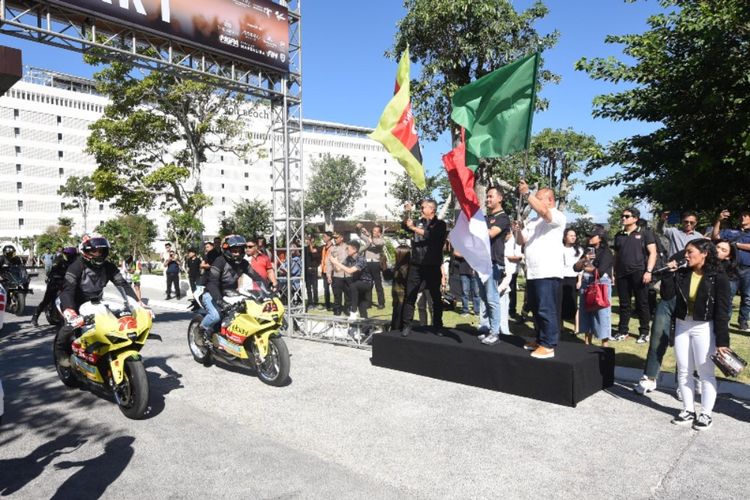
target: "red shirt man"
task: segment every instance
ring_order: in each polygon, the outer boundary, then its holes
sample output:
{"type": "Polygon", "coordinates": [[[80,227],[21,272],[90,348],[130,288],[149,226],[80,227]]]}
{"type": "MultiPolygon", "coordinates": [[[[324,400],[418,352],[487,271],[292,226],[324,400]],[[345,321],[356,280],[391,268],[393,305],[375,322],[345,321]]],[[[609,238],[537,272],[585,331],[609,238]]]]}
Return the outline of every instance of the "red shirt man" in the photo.
{"type": "Polygon", "coordinates": [[[272,263],[270,258],[264,253],[259,252],[256,242],[249,241],[246,246],[246,255],[245,259],[249,262],[253,270],[265,280],[269,280],[274,287],[277,286],[277,282],[272,263]]]}

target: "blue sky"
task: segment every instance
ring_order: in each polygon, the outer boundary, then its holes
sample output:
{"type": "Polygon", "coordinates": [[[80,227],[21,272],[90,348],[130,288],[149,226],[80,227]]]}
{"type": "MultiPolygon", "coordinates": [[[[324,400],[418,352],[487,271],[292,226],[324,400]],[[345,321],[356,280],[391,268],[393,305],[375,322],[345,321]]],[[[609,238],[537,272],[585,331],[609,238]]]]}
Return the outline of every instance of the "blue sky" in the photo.
{"type": "MultiPolygon", "coordinates": [[[[384,106],[392,94],[396,63],[385,58],[384,52],[392,46],[397,22],[405,14],[401,0],[383,0],[376,2],[355,2],[339,0],[304,0],[302,4],[303,80],[303,113],[307,118],[374,127],[384,106]]],[[[593,81],[584,73],[573,71],[574,63],[582,56],[591,57],[622,56],[621,47],[603,43],[607,34],[641,33],[646,29],[648,16],[660,10],[657,0],[644,0],[629,4],[622,0],[546,0],[550,14],[537,24],[538,31],[544,34],[556,29],[561,33],[558,45],[544,54],[546,67],[563,77],[561,84],[545,86],[543,96],[550,100],[550,109],[535,115],[534,130],[571,127],[576,131],[593,135],[602,143],[653,129],[653,125],[634,122],[613,122],[591,117],[592,100],[596,95],[616,90],[617,86],[593,81]]],[[[84,64],[79,54],[0,35],[0,44],[23,48],[24,64],[90,77],[92,68],[84,64]]],[[[575,192],[597,221],[606,220],[607,202],[620,191],[617,187],[593,192],[578,188],[575,192]]],[[[433,175],[441,168],[440,155],[450,149],[448,137],[433,143],[422,143],[425,168],[433,175]]],[[[532,4],[533,0],[513,0],[513,5],[519,10],[532,4]]]]}

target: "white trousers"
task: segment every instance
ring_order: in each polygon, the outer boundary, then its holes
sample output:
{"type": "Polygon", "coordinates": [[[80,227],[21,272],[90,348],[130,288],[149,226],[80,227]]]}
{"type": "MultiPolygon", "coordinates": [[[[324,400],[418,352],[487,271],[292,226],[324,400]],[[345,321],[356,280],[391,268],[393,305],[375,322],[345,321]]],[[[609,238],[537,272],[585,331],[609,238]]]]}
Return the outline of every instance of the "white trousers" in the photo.
{"type": "Polygon", "coordinates": [[[676,325],[674,347],[677,365],[678,386],[682,396],[684,409],[691,412],[695,412],[694,391],[695,380],[692,374],[695,369],[699,374],[701,386],[701,412],[710,416],[716,400],[717,392],[717,384],[714,372],[714,364],[710,357],[715,351],[715,341],[712,321],[700,321],[676,319],[676,325]]]}

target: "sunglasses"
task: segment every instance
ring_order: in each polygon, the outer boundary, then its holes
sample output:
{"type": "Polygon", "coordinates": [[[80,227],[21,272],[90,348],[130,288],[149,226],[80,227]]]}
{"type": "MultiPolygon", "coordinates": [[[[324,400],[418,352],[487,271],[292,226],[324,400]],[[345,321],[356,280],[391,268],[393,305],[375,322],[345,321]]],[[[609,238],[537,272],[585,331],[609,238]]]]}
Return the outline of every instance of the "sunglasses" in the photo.
{"type": "Polygon", "coordinates": [[[246,245],[246,248],[254,248],[257,246],[255,245],[246,245]]]}
{"type": "Polygon", "coordinates": [[[632,215],[632,214],[623,214],[622,213],[621,218],[625,219],[634,217],[632,215]]]}

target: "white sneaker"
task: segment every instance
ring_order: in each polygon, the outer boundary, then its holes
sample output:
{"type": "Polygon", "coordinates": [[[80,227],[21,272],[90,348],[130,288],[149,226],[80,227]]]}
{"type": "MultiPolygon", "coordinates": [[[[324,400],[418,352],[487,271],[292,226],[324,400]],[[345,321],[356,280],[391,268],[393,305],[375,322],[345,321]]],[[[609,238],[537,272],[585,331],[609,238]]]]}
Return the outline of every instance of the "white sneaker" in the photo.
{"type": "Polygon", "coordinates": [[[640,395],[644,395],[650,392],[652,392],[656,389],[657,385],[656,381],[650,379],[644,375],[637,385],[634,387],[634,391],[640,395]]]}

